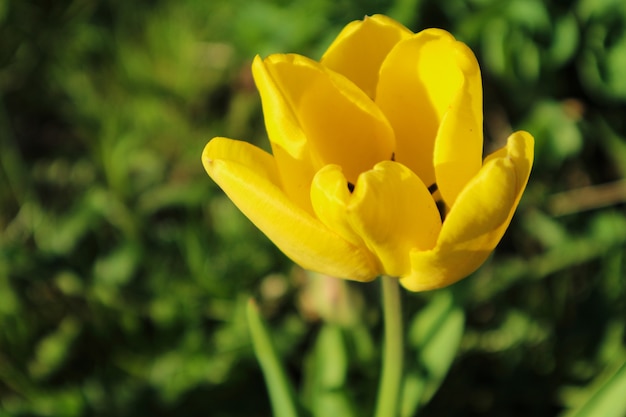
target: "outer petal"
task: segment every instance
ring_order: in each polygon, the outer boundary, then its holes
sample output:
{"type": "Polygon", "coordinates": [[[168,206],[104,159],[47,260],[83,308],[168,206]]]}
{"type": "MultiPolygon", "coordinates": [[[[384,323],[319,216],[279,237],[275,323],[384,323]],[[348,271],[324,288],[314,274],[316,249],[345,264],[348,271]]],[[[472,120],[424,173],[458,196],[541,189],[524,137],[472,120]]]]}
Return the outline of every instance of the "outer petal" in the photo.
{"type": "Polygon", "coordinates": [[[372,98],[375,96],[380,66],[386,56],[395,44],[401,40],[410,37],[413,33],[408,29],[394,20],[383,15],[374,15],[370,17],[366,16],[363,21],[354,21],[347,25],[333,42],[321,59],[321,63],[327,67],[342,74],[351,80],[372,98]]]}
{"type": "MultiPolygon", "coordinates": [[[[428,29],[398,43],[391,51],[381,66],[376,98],[376,102],[386,115],[393,127],[396,134],[396,160],[408,166],[429,186],[435,183],[434,152],[436,136],[442,121],[459,95],[465,83],[472,106],[472,114],[480,115],[481,98],[479,94],[480,88],[480,75],[475,60],[466,46],[456,40],[448,32],[437,29],[428,29]],[[471,80],[466,78],[471,73],[471,80]]],[[[473,141],[469,158],[477,154],[479,166],[482,143],[473,141]],[[478,154],[473,148],[479,148],[478,154]]],[[[453,136],[454,140],[463,140],[466,138],[453,136]]]]}
{"type": "Polygon", "coordinates": [[[413,250],[411,254],[412,273],[402,278],[400,284],[412,291],[420,291],[438,288],[454,283],[475,271],[486,259],[500,240],[509,224],[527,183],[532,165],[534,141],[531,135],[525,132],[516,132],[509,137],[507,147],[486,160],[485,165],[460,194],[444,223],[435,249],[424,251],[413,250]]]}
{"type": "Polygon", "coordinates": [[[256,85],[261,96],[264,111],[266,128],[271,142],[273,154],[278,164],[283,188],[288,195],[300,206],[311,211],[309,196],[309,184],[315,172],[311,158],[310,146],[290,102],[281,91],[279,86],[260,57],[256,56],[253,62],[252,70],[256,85]]]}
{"type": "Polygon", "coordinates": [[[268,134],[273,147],[277,146],[284,150],[284,156],[294,159],[299,163],[283,163],[280,153],[275,153],[285,188],[289,194],[308,193],[313,173],[328,164],[341,165],[349,181],[355,182],[359,173],[371,168],[378,161],[391,158],[395,145],[394,133],[384,115],[366,94],[345,77],[324,67],[318,63],[300,55],[272,55],[262,62],[258,57],[253,64],[253,73],[261,95],[268,134]],[[296,172],[298,165],[303,166],[296,172]]]}
{"type": "Polygon", "coordinates": [[[463,72],[463,83],[452,103],[442,118],[435,141],[434,156],[434,165],[438,187],[447,205],[452,206],[461,191],[480,169],[482,164],[483,128],[482,93],[481,75],[478,64],[471,50],[466,45],[455,41],[453,50],[458,68],[463,72]]]}
{"type": "Polygon", "coordinates": [[[307,212],[292,202],[279,187],[274,160],[271,155],[247,143],[223,138],[214,138],[205,147],[202,157],[203,164],[208,174],[224,191],[237,207],[289,257],[304,268],[333,276],[364,281],[373,280],[378,272],[376,266],[372,264],[370,254],[351,244],[329,229],[307,212]]]}
{"type": "Polygon", "coordinates": [[[438,210],[427,188],[413,172],[403,165],[395,162],[384,161],[376,165],[374,169],[363,173],[359,178],[348,207],[350,225],[364,239],[365,243],[381,262],[385,273],[394,276],[400,276],[408,274],[411,268],[409,254],[412,250],[427,250],[434,246],[441,227],[441,222],[438,210]]]}

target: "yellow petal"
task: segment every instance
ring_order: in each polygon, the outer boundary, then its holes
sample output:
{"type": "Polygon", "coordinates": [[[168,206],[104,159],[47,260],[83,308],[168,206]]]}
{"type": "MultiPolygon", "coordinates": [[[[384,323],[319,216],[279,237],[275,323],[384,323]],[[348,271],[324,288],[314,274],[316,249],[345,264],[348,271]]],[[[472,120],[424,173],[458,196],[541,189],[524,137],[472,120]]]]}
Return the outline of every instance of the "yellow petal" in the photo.
{"type": "Polygon", "coordinates": [[[511,159],[514,163],[517,175],[517,182],[516,187],[519,191],[519,199],[526,186],[532,166],[534,158],[534,137],[525,131],[517,131],[509,136],[506,146],[496,151],[485,158],[485,164],[497,158],[506,158],[511,159]]]}
{"type": "MultiPolygon", "coordinates": [[[[468,50],[464,44],[457,42],[451,34],[439,29],[427,29],[397,44],[388,55],[381,67],[376,96],[376,102],[385,114],[393,127],[396,137],[396,160],[406,165],[412,170],[429,186],[436,182],[433,161],[435,140],[440,123],[459,93],[464,83],[467,67],[476,64],[466,59],[468,50]]],[[[471,90],[475,91],[473,80],[471,90]]]]}
{"type": "Polygon", "coordinates": [[[380,261],[387,275],[398,276],[409,274],[410,269],[409,253],[414,249],[425,250],[434,247],[441,225],[441,220],[434,201],[426,187],[414,173],[402,164],[389,161],[384,161],[376,165],[374,169],[366,172],[360,176],[353,193],[348,207],[350,224],[355,232],[364,239],[365,243],[380,261]]]}
{"type": "Polygon", "coordinates": [[[272,143],[272,152],[277,165],[281,181],[282,189],[293,202],[311,214],[314,213],[311,205],[310,196],[310,185],[315,172],[313,166],[305,161],[295,158],[278,144],[272,143]]]}
{"type": "Polygon", "coordinates": [[[297,205],[312,213],[309,196],[309,186],[315,171],[307,138],[286,95],[282,93],[280,85],[273,79],[272,75],[261,58],[256,56],[252,65],[252,70],[256,85],[261,96],[264,111],[266,127],[282,181],[283,189],[297,205]]]}
{"type": "Polygon", "coordinates": [[[434,165],[437,185],[447,205],[452,206],[459,194],[481,167],[483,139],[482,90],[480,71],[478,64],[471,50],[462,43],[456,42],[454,46],[455,56],[458,67],[463,73],[463,83],[452,103],[444,114],[436,136],[434,152],[434,165]]]}
{"type": "Polygon", "coordinates": [[[292,202],[280,188],[274,160],[271,155],[247,143],[223,138],[215,138],[208,143],[203,152],[202,159],[206,171],[240,210],[290,258],[304,268],[333,276],[365,281],[374,279],[378,273],[376,265],[372,265],[370,254],[356,247],[329,229],[307,212],[292,202]]]}
{"type": "Polygon", "coordinates": [[[370,97],[375,96],[379,70],[382,62],[393,46],[401,40],[407,38],[413,34],[410,30],[394,20],[383,15],[374,15],[361,21],[355,21],[345,26],[341,32],[326,51],[321,60],[322,64],[331,69],[344,75],[352,81],[370,97]]]}
{"type": "Polygon", "coordinates": [[[412,273],[402,278],[400,284],[412,291],[420,291],[438,288],[454,283],[472,273],[482,264],[497,245],[509,224],[527,183],[533,160],[534,139],[527,132],[516,132],[510,136],[506,147],[487,158],[484,166],[459,195],[456,202],[444,222],[435,248],[427,251],[412,251],[411,256],[412,273]]]}
{"type": "MultiPolygon", "coordinates": [[[[393,130],[382,113],[366,94],[345,77],[307,58],[297,55],[272,55],[264,61],[255,60],[253,71],[261,95],[266,123],[270,141],[277,143],[293,157],[311,163],[315,172],[328,164],[341,165],[348,181],[355,182],[360,173],[369,169],[379,161],[391,158],[395,145],[393,130]],[[296,145],[291,144],[293,133],[296,137],[296,145]]],[[[277,162],[284,180],[289,180],[288,175],[282,173],[282,162],[278,158],[277,162]]],[[[305,186],[308,191],[312,177],[305,186]]]]}
{"type": "Polygon", "coordinates": [[[347,207],[351,198],[351,194],[347,180],[343,174],[341,167],[334,165],[327,165],[318,172],[315,176],[311,188],[311,200],[316,215],[325,225],[339,234],[344,238],[355,245],[366,248],[362,238],[357,234],[353,230],[349,223],[347,215],[347,207]]]}
{"type": "Polygon", "coordinates": [[[280,187],[280,180],[275,161],[272,155],[246,142],[220,137],[214,137],[205,147],[202,154],[202,162],[205,169],[211,178],[214,178],[213,173],[215,169],[214,164],[216,162],[234,164],[255,171],[257,176],[277,187],[280,187]]]}

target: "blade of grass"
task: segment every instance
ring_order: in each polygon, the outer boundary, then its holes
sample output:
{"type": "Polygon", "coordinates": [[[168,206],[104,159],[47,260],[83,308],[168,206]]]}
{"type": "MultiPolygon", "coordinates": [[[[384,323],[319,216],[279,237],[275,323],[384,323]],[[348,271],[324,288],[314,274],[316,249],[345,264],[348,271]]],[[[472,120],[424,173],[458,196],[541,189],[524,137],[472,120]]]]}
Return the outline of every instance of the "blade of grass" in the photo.
{"type": "Polygon", "coordinates": [[[431,399],[441,385],[453,363],[462,338],[465,326],[465,318],[463,310],[455,301],[450,290],[440,290],[432,299],[413,319],[409,327],[408,336],[408,345],[417,353],[417,360],[414,366],[407,367],[407,374],[403,391],[402,401],[401,416],[412,416],[431,399]]]}
{"type": "Polygon", "coordinates": [[[607,417],[621,417],[625,415],[626,411],[626,374],[626,362],[624,362],[615,372],[605,376],[601,376],[600,384],[596,388],[588,399],[576,409],[562,415],[564,417],[594,417],[598,416],[607,417]]]}
{"type": "Polygon", "coordinates": [[[294,395],[290,384],[271,339],[266,326],[259,312],[258,307],[253,299],[250,299],[247,308],[247,316],[254,350],[263,372],[268,389],[273,411],[274,417],[297,417],[294,395]]]}

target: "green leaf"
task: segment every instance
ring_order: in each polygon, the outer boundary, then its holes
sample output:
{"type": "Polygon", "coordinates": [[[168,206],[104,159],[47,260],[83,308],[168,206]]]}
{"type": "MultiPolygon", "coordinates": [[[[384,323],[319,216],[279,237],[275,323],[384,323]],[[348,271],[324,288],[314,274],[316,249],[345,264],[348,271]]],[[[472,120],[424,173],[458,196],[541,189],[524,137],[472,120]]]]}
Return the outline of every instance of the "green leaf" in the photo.
{"type": "Polygon", "coordinates": [[[583,146],[583,137],[578,124],[579,116],[568,107],[567,102],[558,102],[550,100],[545,100],[537,103],[523,127],[534,134],[537,139],[536,148],[539,162],[544,165],[551,166],[559,166],[567,159],[579,155],[583,146]]]}
{"type": "Polygon", "coordinates": [[[553,33],[552,42],[548,50],[550,62],[554,68],[563,64],[572,59],[580,42],[580,32],[576,17],[573,13],[568,13],[563,16],[558,17],[553,21],[554,28],[553,33]]]}
{"type": "Polygon", "coordinates": [[[589,397],[576,408],[565,413],[562,417],[594,417],[598,416],[607,417],[621,417],[626,415],[626,384],[626,361],[618,369],[598,377],[591,386],[589,397]]]}
{"type": "Polygon", "coordinates": [[[311,365],[307,372],[310,376],[311,386],[310,407],[314,416],[318,417],[333,416],[351,417],[355,415],[354,409],[344,388],[349,362],[344,335],[341,326],[334,324],[325,324],[320,330],[316,340],[311,365]]]}
{"type": "Polygon", "coordinates": [[[416,365],[410,366],[406,376],[402,398],[401,415],[406,417],[415,415],[415,411],[421,405],[426,404],[437,391],[453,362],[464,331],[464,313],[461,307],[456,304],[449,290],[442,290],[437,293],[423,310],[417,313],[409,326],[408,340],[410,347],[416,350],[417,358],[416,365]]]}
{"type": "Polygon", "coordinates": [[[266,326],[253,299],[249,300],[247,308],[247,316],[254,350],[263,372],[268,388],[270,398],[275,417],[295,417],[298,415],[296,409],[294,397],[292,388],[273,345],[266,326]]]}
{"type": "Polygon", "coordinates": [[[140,265],[140,255],[138,247],[131,243],[126,243],[117,247],[112,251],[96,260],[94,266],[94,278],[96,283],[108,287],[120,287],[127,283],[132,279],[133,275],[140,265]]]}
{"type": "Polygon", "coordinates": [[[66,317],[54,331],[39,341],[35,349],[36,355],[34,359],[29,365],[29,372],[34,378],[41,379],[47,377],[60,368],[72,353],[72,346],[77,339],[81,329],[81,325],[75,317],[66,317]]]}

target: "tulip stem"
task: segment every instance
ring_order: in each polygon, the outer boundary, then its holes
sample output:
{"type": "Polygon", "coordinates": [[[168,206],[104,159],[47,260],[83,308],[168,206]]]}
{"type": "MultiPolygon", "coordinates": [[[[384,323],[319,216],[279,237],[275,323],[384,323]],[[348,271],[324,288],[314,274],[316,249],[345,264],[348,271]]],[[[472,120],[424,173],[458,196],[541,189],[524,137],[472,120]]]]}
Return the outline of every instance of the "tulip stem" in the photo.
{"type": "Polygon", "coordinates": [[[403,339],[401,303],[398,277],[381,276],[384,322],[384,343],[381,375],[375,417],[397,417],[398,413],[402,379],[403,359],[403,339]]]}

